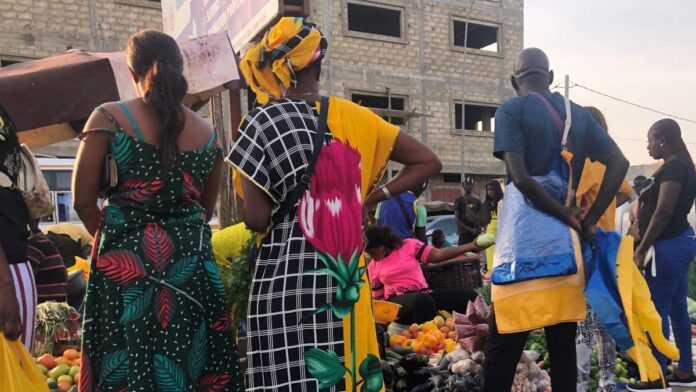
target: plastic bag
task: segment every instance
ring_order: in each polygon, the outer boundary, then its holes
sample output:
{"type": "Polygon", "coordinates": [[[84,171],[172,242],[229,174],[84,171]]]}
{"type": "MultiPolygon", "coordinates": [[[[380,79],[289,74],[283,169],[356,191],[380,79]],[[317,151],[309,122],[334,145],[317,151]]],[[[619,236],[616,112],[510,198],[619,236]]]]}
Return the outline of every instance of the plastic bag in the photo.
{"type": "MultiPolygon", "coordinates": [[[[571,228],[556,218],[535,208],[528,199],[512,182],[505,187],[505,196],[499,217],[495,251],[491,280],[494,285],[504,285],[542,278],[573,275],[577,272],[571,228]]],[[[557,200],[563,200],[562,190],[567,187],[567,183],[555,170],[546,175],[533,177],[545,190],[557,200]]]]}
{"type": "Polygon", "coordinates": [[[45,381],[34,364],[34,362],[25,348],[19,341],[9,341],[5,338],[4,334],[0,332],[0,379],[3,385],[3,392],[48,392],[48,388],[45,381]]]}

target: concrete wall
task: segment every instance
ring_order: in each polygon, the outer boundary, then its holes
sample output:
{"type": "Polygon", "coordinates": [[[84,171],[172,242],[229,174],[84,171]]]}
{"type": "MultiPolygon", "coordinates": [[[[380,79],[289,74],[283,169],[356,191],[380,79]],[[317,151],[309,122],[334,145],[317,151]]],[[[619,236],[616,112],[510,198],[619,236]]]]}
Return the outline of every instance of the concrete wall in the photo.
{"type": "MultiPolygon", "coordinates": [[[[324,64],[322,85],[325,93],[350,98],[351,92],[384,93],[388,87],[392,94],[406,97],[406,108],[428,115],[409,119],[404,129],[430,146],[442,159],[447,173],[460,173],[460,134],[454,131],[454,100],[497,105],[513,95],[508,80],[516,54],[522,49],[523,31],[523,0],[477,0],[469,15],[470,0],[359,0],[363,3],[381,4],[401,8],[404,14],[404,36],[400,42],[361,37],[349,32],[346,26],[346,0],[311,0],[311,18],[319,24],[329,41],[329,55],[324,64]],[[499,52],[495,54],[453,48],[451,44],[452,18],[463,18],[499,26],[499,52]]],[[[68,47],[102,51],[118,50],[123,48],[129,35],[144,28],[161,29],[160,3],[143,0],[0,0],[0,15],[4,16],[0,29],[0,59],[33,59],[61,53],[68,47]]],[[[492,157],[492,132],[464,132],[464,173],[477,175],[476,179],[481,182],[504,173],[503,165],[492,157]]],[[[441,176],[432,180],[433,198],[450,199],[459,192],[459,183],[446,183],[441,176]]],[[[74,149],[75,142],[57,145],[42,152],[64,156],[74,149]]]]}
{"type": "MultiPolygon", "coordinates": [[[[329,55],[323,66],[323,87],[326,93],[350,98],[351,91],[383,93],[388,87],[393,94],[407,97],[406,107],[428,115],[430,117],[412,118],[404,128],[429,145],[442,159],[447,173],[460,173],[460,135],[454,131],[454,100],[498,105],[514,94],[508,82],[515,56],[522,49],[523,31],[523,0],[477,1],[469,14],[470,1],[456,0],[395,0],[361,1],[366,4],[386,5],[401,8],[404,13],[404,35],[402,43],[356,36],[346,28],[346,0],[311,1],[311,16],[321,27],[329,41],[329,55]],[[499,26],[499,53],[493,54],[470,50],[464,51],[451,45],[452,17],[461,17],[499,26]]],[[[464,173],[480,175],[481,180],[504,174],[504,166],[492,157],[492,132],[464,132],[464,173]]],[[[458,183],[445,184],[440,176],[432,181],[433,197],[450,199],[460,192],[458,183]]]]}
{"type": "MultiPolygon", "coordinates": [[[[146,28],[162,29],[160,3],[146,0],[0,0],[0,14],[2,18],[0,25],[0,59],[13,61],[35,59],[63,53],[69,48],[79,48],[94,51],[114,51],[124,49],[129,35],[146,28]]],[[[77,142],[73,140],[55,145],[37,152],[59,156],[73,156],[76,150],[77,142]]]]}

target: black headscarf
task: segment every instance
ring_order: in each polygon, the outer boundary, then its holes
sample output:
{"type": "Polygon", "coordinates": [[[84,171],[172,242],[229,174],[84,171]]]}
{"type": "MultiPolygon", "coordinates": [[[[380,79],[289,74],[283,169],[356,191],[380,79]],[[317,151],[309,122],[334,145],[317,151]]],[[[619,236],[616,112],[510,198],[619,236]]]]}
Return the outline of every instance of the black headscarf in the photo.
{"type": "Polygon", "coordinates": [[[21,149],[16,130],[16,126],[2,106],[0,104],[0,172],[4,173],[9,178],[12,183],[13,187],[16,187],[18,178],[21,168],[22,163],[21,158],[21,149]]]}

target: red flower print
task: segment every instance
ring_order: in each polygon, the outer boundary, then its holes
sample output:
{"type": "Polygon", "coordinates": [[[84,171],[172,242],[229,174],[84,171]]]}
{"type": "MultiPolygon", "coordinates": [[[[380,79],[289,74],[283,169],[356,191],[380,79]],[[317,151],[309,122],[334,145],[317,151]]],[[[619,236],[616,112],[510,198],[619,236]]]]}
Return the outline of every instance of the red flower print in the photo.
{"type": "Polygon", "coordinates": [[[360,157],[359,153],[348,145],[335,140],[323,148],[317,161],[314,174],[308,190],[302,198],[298,209],[300,225],[307,240],[319,251],[337,259],[340,257],[347,264],[355,252],[360,250],[362,243],[361,225],[362,220],[360,157]]]}
{"type": "Polygon", "coordinates": [[[228,315],[226,314],[221,314],[217,319],[213,321],[212,328],[214,330],[218,332],[225,332],[229,330],[231,325],[231,323],[228,315]]]}
{"type": "Polygon", "coordinates": [[[155,299],[156,307],[156,318],[160,323],[163,329],[167,329],[171,321],[174,311],[176,304],[174,294],[169,288],[163,287],[159,289],[159,290],[157,295],[155,299]]]}
{"type": "Polygon", "coordinates": [[[199,189],[196,184],[196,181],[192,174],[186,171],[182,171],[182,175],[184,190],[184,197],[185,201],[190,202],[199,201],[201,197],[201,193],[199,189]]]}
{"type": "Polygon", "coordinates": [[[231,376],[227,373],[221,374],[208,374],[202,377],[200,381],[200,390],[207,392],[218,392],[223,390],[229,382],[231,380],[231,376]]]}
{"type": "Polygon", "coordinates": [[[133,252],[125,250],[117,250],[105,254],[97,258],[96,265],[97,269],[104,273],[110,279],[121,285],[127,285],[136,280],[147,276],[147,273],[139,257],[133,252]]]}
{"type": "Polygon", "coordinates": [[[121,186],[122,196],[136,202],[144,202],[162,189],[165,184],[162,180],[156,179],[149,180],[132,178],[125,181],[121,186]]]}
{"type": "Polygon", "coordinates": [[[148,223],[145,229],[143,239],[143,252],[146,257],[161,273],[170,261],[174,253],[174,245],[170,237],[163,227],[155,223],[148,223]]]}

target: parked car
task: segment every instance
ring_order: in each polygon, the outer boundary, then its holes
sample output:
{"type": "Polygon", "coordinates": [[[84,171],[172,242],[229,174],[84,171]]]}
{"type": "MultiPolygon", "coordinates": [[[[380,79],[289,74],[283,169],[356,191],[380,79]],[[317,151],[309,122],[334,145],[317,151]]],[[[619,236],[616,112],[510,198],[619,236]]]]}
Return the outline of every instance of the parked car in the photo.
{"type": "Polygon", "coordinates": [[[455,216],[452,214],[447,215],[440,215],[427,218],[429,219],[426,228],[426,236],[429,242],[432,236],[432,233],[436,230],[442,230],[446,239],[450,244],[455,245],[458,243],[459,235],[455,216]]]}

